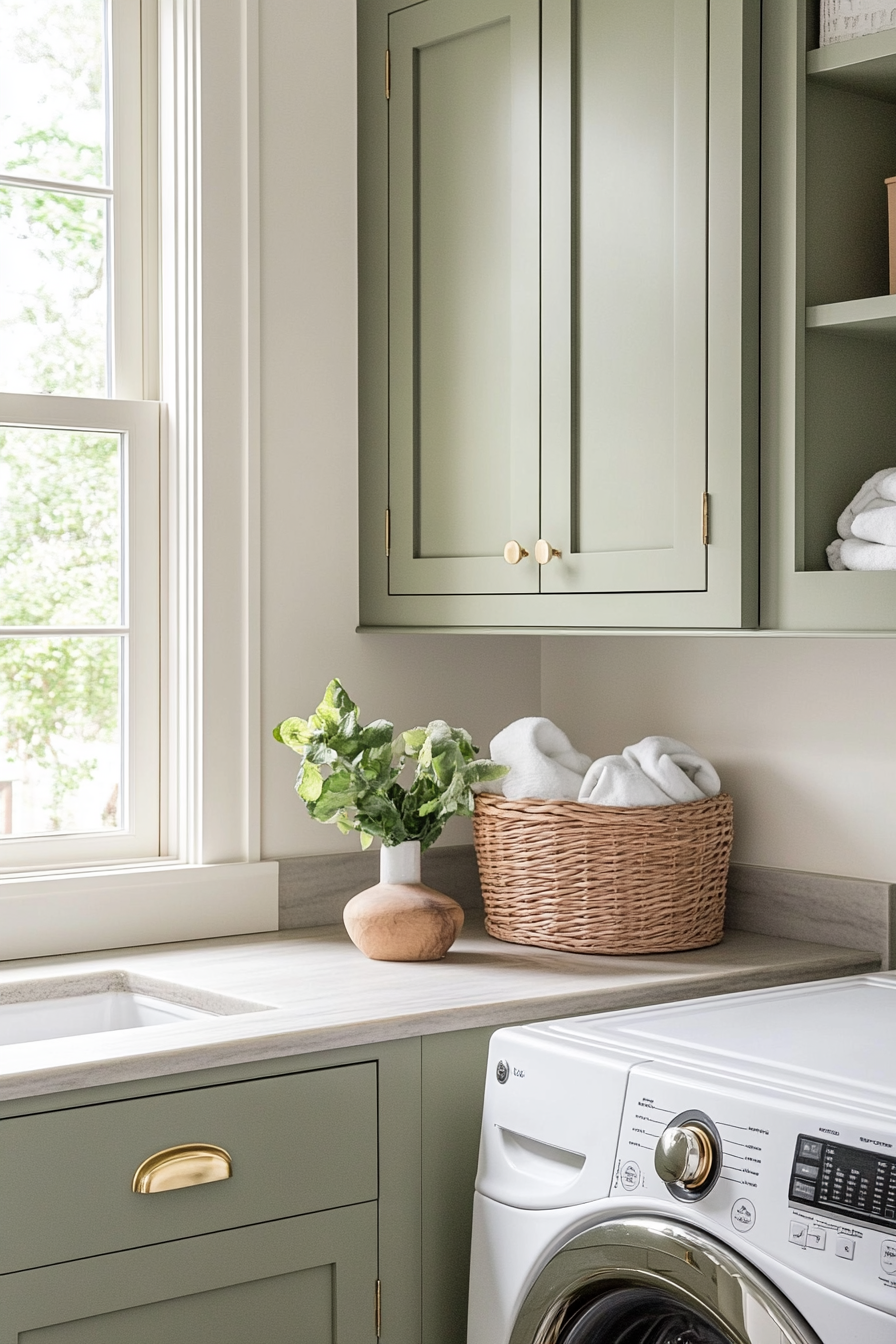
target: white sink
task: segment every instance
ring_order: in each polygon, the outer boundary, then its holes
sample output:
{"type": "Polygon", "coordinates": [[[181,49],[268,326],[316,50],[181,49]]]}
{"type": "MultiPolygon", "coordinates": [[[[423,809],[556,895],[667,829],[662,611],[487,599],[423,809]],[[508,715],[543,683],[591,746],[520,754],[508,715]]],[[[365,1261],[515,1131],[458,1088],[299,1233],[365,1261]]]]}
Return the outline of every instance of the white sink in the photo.
{"type": "Polygon", "coordinates": [[[182,986],[147,980],[118,970],[56,979],[8,982],[0,986],[0,1046],[174,1023],[229,1014],[263,1010],[265,1005],[247,1002],[214,993],[199,993],[182,986]]]}

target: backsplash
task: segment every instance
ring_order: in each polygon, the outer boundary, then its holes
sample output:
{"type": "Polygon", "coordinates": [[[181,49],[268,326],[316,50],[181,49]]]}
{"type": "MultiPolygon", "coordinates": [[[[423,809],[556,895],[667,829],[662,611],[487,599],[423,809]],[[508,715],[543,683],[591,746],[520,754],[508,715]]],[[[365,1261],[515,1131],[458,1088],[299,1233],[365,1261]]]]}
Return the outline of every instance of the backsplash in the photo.
{"type": "MultiPolygon", "coordinates": [[[[743,864],[730,865],[726,914],[726,927],[809,942],[874,951],[880,955],[884,969],[896,965],[896,884],[743,864]]],[[[378,881],[379,859],[377,850],[344,854],[280,859],[280,929],[311,927],[340,922],[344,906],[354,894],[378,881]]],[[[467,909],[482,909],[478,871],[473,846],[437,846],[422,855],[422,881],[454,898],[467,909]]]]}

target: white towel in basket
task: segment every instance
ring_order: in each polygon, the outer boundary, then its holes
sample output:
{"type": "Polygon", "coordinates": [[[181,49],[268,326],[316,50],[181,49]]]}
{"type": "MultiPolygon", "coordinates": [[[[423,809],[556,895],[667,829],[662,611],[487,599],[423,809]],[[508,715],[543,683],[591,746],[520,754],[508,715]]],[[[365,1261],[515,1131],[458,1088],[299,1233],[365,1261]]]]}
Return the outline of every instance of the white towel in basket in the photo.
{"type": "Polygon", "coordinates": [[[577,801],[598,805],[628,807],[668,805],[672,801],[665,791],[652,782],[636,763],[621,755],[608,755],[593,762],[586,774],[577,801]]]}
{"type": "Polygon", "coordinates": [[[514,722],[504,729],[491,741],[489,755],[492,760],[510,767],[510,773],[502,779],[482,786],[482,791],[501,793],[509,799],[532,798],[574,800],[578,798],[584,775],[590,763],[590,758],[574,749],[565,733],[546,717],[527,717],[514,722]]]}
{"type": "Polygon", "coordinates": [[[696,801],[717,795],[721,790],[720,778],[711,763],[681,741],[662,736],[650,736],[624,749],[622,756],[608,756],[594,762],[586,775],[578,801],[613,806],[653,806],[696,801]]]}

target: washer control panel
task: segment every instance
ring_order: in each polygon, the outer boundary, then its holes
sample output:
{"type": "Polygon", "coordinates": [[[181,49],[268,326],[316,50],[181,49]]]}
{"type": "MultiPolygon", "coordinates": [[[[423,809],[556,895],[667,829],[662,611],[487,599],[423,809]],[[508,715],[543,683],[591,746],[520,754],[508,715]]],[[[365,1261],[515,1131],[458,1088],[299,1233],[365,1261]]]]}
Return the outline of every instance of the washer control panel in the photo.
{"type": "Polygon", "coordinates": [[[761,1085],[731,1087],[685,1068],[644,1061],[630,1070],[609,1196],[628,1207],[641,1200],[664,1204],[673,1216],[715,1233],[748,1256],[758,1251],[837,1294],[896,1315],[896,1127],[863,1125],[860,1119],[787,1099],[761,1085]],[[712,1152],[719,1155],[717,1180],[704,1180],[701,1149],[680,1139],[681,1132],[698,1128],[713,1135],[712,1152]]]}
{"type": "Polygon", "coordinates": [[[790,1198],[792,1203],[833,1215],[896,1230],[896,1159],[877,1152],[823,1139],[817,1135],[798,1134],[790,1176],[790,1198]]]}

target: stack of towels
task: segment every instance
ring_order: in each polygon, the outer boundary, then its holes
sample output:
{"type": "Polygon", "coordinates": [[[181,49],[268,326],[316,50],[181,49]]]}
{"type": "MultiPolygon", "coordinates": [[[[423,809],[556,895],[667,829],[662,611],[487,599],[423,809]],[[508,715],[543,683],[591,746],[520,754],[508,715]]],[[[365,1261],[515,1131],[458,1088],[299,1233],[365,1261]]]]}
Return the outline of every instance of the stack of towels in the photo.
{"type": "Polygon", "coordinates": [[[689,802],[716,796],[721,790],[720,778],[711,764],[684,743],[668,737],[652,736],[624,749],[623,754],[606,756],[593,760],[575,750],[566,734],[547,718],[531,717],[518,720],[500,732],[490,743],[490,759],[509,767],[511,772],[502,779],[480,786],[483,790],[501,794],[510,799],[536,798],[565,800],[621,807],[653,806],[689,802]]]}
{"type": "Polygon", "coordinates": [[[838,538],[827,547],[828,562],[831,570],[860,570],[869,571],[896,570],[896,468],[886,468],[878,472],[867,481],[838,519],[838,538]]]}

